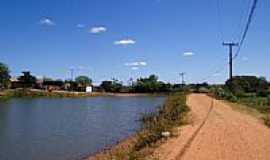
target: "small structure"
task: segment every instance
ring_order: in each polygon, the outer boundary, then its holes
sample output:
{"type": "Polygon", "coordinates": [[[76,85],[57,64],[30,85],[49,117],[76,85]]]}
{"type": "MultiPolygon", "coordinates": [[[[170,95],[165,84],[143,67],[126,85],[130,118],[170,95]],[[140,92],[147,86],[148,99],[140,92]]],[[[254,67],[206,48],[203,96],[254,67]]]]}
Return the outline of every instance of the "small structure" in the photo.
{"type": "Polygon", "coordinates": [[[64,88],[64,83],[61,81],[44,81],[43,84],[43,88],[48,91],[61,90],[65,89],[64,88]]]}
{"type": "Polygon", "coordinates": [[[93,91],[93,87],[91,86],[87,86],[86,89],[87,94],[88,93],[92,93],[93,91]]]}
{"type": "Polygon", "coordinates": [[[12,77],[10,80],[11,84],[10,88],[12,89],[23,88],[23,86],[24,86],[22,82],[19,81],[17,77],[12,77]]]}

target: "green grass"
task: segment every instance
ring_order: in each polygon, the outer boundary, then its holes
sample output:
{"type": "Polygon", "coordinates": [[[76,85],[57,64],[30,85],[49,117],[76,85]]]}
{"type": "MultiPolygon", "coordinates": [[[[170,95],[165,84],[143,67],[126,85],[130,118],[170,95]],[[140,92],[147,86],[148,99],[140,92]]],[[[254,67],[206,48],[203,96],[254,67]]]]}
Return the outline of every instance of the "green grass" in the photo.
{"type": "Polygon", "coordinates": [[[269,101],[270,103],[270,98],[268,97],[261,97],[254,96],[250,97],[244,97],[239,98],[238,103],[244,104],[250,107],[254,108],[260,112],[263,113],[270,113],[270,106],[269,101]]]}

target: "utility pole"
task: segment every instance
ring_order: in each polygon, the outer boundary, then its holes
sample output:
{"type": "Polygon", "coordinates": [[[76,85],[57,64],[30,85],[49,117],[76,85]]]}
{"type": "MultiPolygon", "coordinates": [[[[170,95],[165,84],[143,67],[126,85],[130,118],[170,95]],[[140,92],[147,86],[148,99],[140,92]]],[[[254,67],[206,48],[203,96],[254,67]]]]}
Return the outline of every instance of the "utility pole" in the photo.
{"type": "Polygon", "coordinates": [[[223,41],[223,46],[228,46],[229,48],[229,79],[232,80],[233,76],[233,47],[235,47],[239,46],[238,43],[224,43],[223,41]]]}
{"type": "Polygon", "coordinates": [[[74,69],[72,68],[70,68],[71,77],[71,81],[73,81],[74,77],[74,69]]]}
{"type": "Polygon", "coordinates": [[[179,73],[180,76],[182,80],[182,87],[184,87],[185,82],[184,78],[185,78],[186,73],[182,72],[183,73],[179,73]]]}

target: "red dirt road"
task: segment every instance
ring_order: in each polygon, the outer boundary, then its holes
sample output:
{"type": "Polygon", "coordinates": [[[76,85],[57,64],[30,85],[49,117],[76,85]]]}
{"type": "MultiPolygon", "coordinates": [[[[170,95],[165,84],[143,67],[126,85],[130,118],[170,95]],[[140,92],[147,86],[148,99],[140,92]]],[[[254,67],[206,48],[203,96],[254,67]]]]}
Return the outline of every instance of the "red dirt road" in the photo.
{"type": "Polygon", "coordinates": [[[250,115],[244,114],[234,110],[229,106],[221,101],[215,100],[205,95],[199,94],[193,94],[188,97],[187,103],[191,110],[192,120],[192,124],[184,127],[181,129],[179,137],[170,140],[159,148],[156,152],[157,157],[162,160],[270,160],[270,129],[265,126],[258,120],[250,115]]]}

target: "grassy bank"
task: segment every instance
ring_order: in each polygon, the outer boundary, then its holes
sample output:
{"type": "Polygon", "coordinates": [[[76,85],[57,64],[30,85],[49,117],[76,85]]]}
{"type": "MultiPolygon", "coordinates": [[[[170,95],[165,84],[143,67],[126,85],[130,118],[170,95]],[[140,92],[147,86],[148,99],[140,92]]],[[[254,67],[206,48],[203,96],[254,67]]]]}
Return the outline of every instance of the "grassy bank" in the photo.
{"type": "MultiPolygon", "coordinates": [[[[86,94],[74,92],[50,92],[39,90],[21,89],[17,89],[15,90],[7,90],[3,92],[2,93],[2,97],[4,98],[21,97],[71,97],[86,96],[86,95],[86,94]]],[[[87,95],[88,96],[91,96],[89,95],[91,94],[87,95]]]]}
{"type": "Polygon", "coordinates": [[[157,113],[146,114],[142,116],[141,121],[142,119],[142,129],[134,136],[129,138],[118,145],[104,152],[88,158],[90,160],[110,160],[114,159],[118,160],[143,160],[150,156],[152,152],[154,147],[162,140],[174,135],[174,129],[177,127],[182,125],[186,123],[186,115],[189,110],[186,104],[186,94],[182,93],[176,93],[178,94],[169,95],[164,104],[162,105],[157,113]]]}
{"type": "Polygon", "coordinates": [[[87,93],[83,92],[76,92],[60,91],[56,91],[50,92],[42,90],[26,89],[18,89],[14,90],[8,90],[0,92],[0,99],[8,99],[14,97],[83,97],[102,96],[123,96],[121,97],[130,96],[165,96],[165,93],[153,93],[149,94],[145,93],[116,93],[98,92],[87,93]]]}
{"type": "Polygon", "coordinates": [[[253,109],[257,111],[261,114],[265,124],[270,127],[270,95],[264,97],[260,96],[258,96],[255,94],[246,94],[242,96],[235,96],[234,94],[227,90],[221,88],[217,88],[213,90],[212,90],[210,94],[216,98],[219,99],[223,99],[228,101],[231,102],[243,105],[249,108],[253,109]]]}

